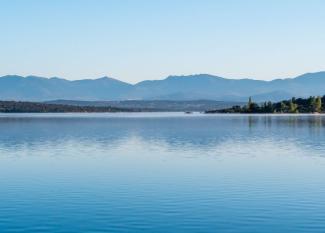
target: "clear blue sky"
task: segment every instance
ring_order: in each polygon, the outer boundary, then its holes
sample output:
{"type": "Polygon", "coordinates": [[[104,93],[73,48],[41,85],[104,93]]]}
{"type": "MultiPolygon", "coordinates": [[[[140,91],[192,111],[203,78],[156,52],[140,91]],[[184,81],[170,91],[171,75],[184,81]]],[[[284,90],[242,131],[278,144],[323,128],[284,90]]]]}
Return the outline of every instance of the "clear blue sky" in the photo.
{"type": "Polygon", "coordinates": [[[72,79],[95,78],[103,76],[109,76],[133,83],[146,79],[160,79],[172,74],[177,75],[203,73],[208,73],[231,78],[241,78],[246,77],[269,80],[273,78],[290,77],[306,72],[325,70],[325,0],[226,0],[222,1],[212,0],[128,0],[25,0],[1,0],[0,5],[0,75],[13,74],[25,75],[56,76],[72,79]]]}

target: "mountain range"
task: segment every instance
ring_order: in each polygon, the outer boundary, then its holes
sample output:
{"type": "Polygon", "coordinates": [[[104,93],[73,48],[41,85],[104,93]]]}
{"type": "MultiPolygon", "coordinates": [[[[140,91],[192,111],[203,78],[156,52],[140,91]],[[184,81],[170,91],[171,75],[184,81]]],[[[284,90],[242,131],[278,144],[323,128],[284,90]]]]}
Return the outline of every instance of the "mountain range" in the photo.
{"type": "Polygon", "coordinates": [[[74,100],[103,101],[130,100],[198,100],[239,101],[246,101],[250,95],[255,101],[278,101],[294,97],[305,97],[325,94],[325,72],[318,72],[316,73],[307,73],[294,78],[278,79],[270,81],[266,81],[250,79],[228,79],[207,74],[203,74],[183,76],[170,76],[161,80],[148,80],[140,82],[136,84],[131,84],[107,77],[96,79],[88,79],[72,81],[56,77],[52,78],[46,78],[34,76],[29,76],[25,77],[14,75],[9,75],[0,77],[0,100],[46,101],[59,99],[74,100]]]}

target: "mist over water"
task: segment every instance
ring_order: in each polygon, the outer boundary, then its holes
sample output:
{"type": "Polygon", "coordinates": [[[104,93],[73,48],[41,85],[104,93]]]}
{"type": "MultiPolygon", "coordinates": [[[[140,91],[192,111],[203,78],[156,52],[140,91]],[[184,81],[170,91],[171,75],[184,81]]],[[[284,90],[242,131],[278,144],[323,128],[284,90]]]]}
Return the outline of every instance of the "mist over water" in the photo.
{"type": "Polygon", "coordinates": [[[172,113],[119,113],[111,114],[0,114],[0,232],[194,232],[325,232],[325,115],[211,115],[172,113]]]}

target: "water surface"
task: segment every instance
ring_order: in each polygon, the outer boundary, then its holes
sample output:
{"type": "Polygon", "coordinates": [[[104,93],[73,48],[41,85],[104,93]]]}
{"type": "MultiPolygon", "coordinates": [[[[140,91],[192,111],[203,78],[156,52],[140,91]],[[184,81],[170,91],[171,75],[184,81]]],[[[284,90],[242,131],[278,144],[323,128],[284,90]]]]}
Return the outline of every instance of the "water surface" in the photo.
{"type": "Polygon", "coordinates": [[[111,114],[0,114],[0,232],[163,232],[239,232],[255,233],[272,232],[325,232],[325,115],[210,115],[174,113],[118,113],[111,114]]]}

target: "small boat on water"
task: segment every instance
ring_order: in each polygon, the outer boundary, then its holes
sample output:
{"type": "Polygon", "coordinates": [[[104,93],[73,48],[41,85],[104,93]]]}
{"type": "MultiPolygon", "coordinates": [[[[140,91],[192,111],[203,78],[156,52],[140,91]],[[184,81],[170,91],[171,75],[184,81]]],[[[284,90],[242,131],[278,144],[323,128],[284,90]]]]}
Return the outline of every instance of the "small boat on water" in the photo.
{"type": "Polygon", "coordinates": [[[192,114],[194,112],[188,111],[186,111],[185,114],[192,114]]]}

